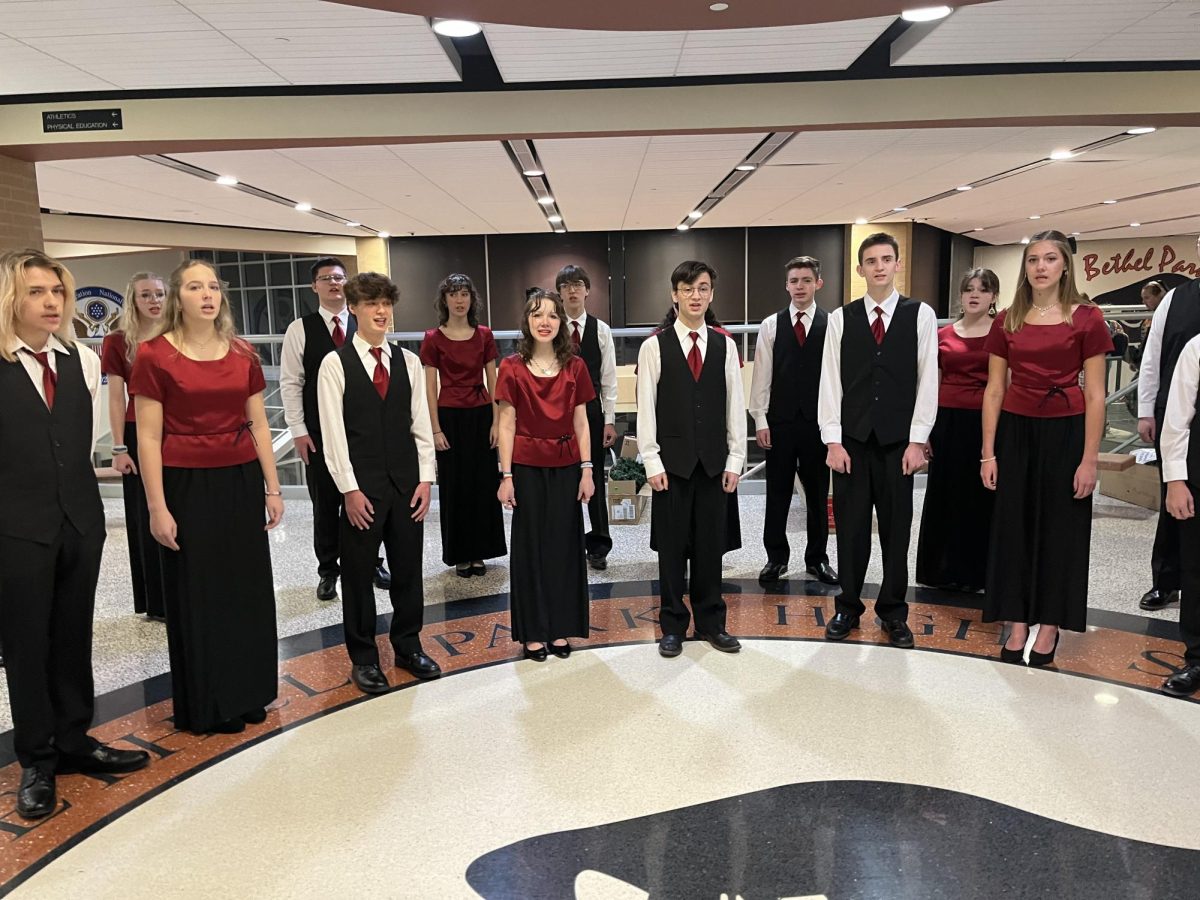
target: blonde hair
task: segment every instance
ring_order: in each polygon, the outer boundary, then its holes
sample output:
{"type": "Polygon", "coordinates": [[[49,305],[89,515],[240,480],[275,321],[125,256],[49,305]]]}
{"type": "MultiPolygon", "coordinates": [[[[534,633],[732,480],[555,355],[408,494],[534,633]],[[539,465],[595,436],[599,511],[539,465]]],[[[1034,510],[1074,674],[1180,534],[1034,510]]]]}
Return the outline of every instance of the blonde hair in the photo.
{"type": "Polygon", "coordinates": [[[220,283],[220,309],[214,324],[218,337],[227,342],[231,350],[257,359],[258,354],[251,345],[238,336],[226,288],[225,282],[221,281],[213,263],[202,259],[189,259],[176,268],[169,277],[167,285],[167,294],[164,309],[159,326],[153,336],[167,335],[180,332],[183,324],[183,310],[180,296],[184,274],[193,267],[202,266],[210,270],[220,283]]]}
{"type": "Polygon", "coordinates": [[[0,253],[0,358],[12,363],[16,358],[10,349],[10,345],[16,337],[16,324],[19,305],[28,291],[27,270],[34,268],[46,269],[55,273],[64,285],[64,306],[62,318],[55,335],[65,346],[70,347],[74,344],[73,326],[76,282],[63,263],[33,248],[0,253]]]}
{"type": "Polygon", "coordinates": [[[137,272],[130,278],[125,291],[124,304],[117,328],[125,337],[127,359],[131,364],[134,360],[139,336],[144,326],[141,313],[136,303],[136,285],[142,281],[154,281],[165,285],[165,280],[160,276],[151,272],[137,272]]]}
{"type": "MultiPolygon", "coordinates": [[[[1052,242],[1062,256],[1064,263],[1063,272],[1057,287],[1059,302],[1064,322],[1073,325],[1072,309],[1077,305],[1095,306],[1088,298],[1080,293],[1075,281],[1073,252],[1065,235],[1055,229],[1036,234],[1030,238],[1029,247],[1042,242],[1052,242]]],[[[1004,330],[1014,334],[1024,325],[1033,306],[1033,292],[1026,273],[1026,249],[1022,254],[1020,270],[1012,304],[1005,314],[1004,330]]]]}

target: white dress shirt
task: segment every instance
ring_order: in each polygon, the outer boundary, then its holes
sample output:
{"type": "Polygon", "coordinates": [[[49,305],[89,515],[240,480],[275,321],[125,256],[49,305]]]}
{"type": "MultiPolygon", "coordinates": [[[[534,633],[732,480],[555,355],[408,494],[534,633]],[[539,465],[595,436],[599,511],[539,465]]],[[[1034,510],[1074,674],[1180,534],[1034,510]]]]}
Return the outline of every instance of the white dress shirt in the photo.
{"type": "MultiPolygon", "coordinates": [[[[777,314],[773,314],[761,323],[757,339],[752,376],[749,403],[749,412],[754,421],[756,430],[764,430],[769,428],[766,416],[769,406],[773,372],[773,349],[777,333],[777,314]]],[[[811,335],[816,306],[814,301],[803,311],[797,309],[794,304],[789,304],[792,326],[794,330],[798,316],[803,319],[806,335],[811,335]]]]}
{"type": "MultiPolygon", "coordinates": [[[[1191,339],[1183,348],[1174,371],[1169,390],[1166,410],[1160,437],[1162,476],[1164,482],[1189,480],[1187,461],[1190,439],[1190,431],[1196,408],[1196,401],[1200,376],[1200,335],[1191,339]]],[[[1192,473],[1194,477],[1200,473],[1192,473]]]]}
{"type": "MultiPolygon", "coordinates": [[[[282,347],[279,381],[285,421],[289,428],[293,439],[308,435],[308,430],[304,420],[303,391],[305,380],[303,361],[306,342],[303,318],[292,321],[286,329],[282,347]]],[[[349,318],[348,308],[344,308],[338,313],[332,313],[319,306],[318,311],[332,336],[334,318],[340,321],[343,334],[347,334],[349,318]]]]}
{"type": "MultiPolygon", "coordinates": [[[[615,409],[617,398],[617,382],[615,356],[615,347],[610,328],[606,323],[597,318],[597,335],[601,357],[600,372],[600,397],[604,424],[610,425],[615,423],[615,409]]],[[[574,330],[573,324],[578,323],[580,338],[582,342],[588,316],[585,311],[578,319],[567,318],[568,337],[574,330]]]]}
{"type": "MultiPolygon", "coordinates": [[[[662,373],[658,336],[653,336],[642,343],[639,350],[637,384],[637,443],[648,478],[662,474],[666,471],[660,457],[661,449],[657,440],[656,419],[657,387],[662,373]]],[[[712,332],[713,338],[727,341],[724,370],[726,387],[726,434],[728,453],[724,470],[740,475],[744,465],[746,453],[746,415],[739,360],[735,342],[727,336],[712,332]]],[[[673,328],[685,358],[691,351],[690,330],[677,318],[673,328]]],[[[698,330],[699,338],[697,342],[702,359],[706,358],[709,329],[704,325],[698,330]]]]}
{"type": "MultiPolygon", "coordinates": [[[[345,383],[345,373],[339,353],[330,353],[323,360],[319,372],[317,389],[324,457],[329,471],[340,492],[345,494],[359,489],[351,462],[343,417],[345,383]]],[[[409,351],[400,349],[411,389],[411,431],[416,445],[420,481],[433,483],[436,479],[435,452],[422,364],[418,356],[409,351]]],[[[370,344],[356,333],[351,342],[369,379],[373,378],[377,363],[370,344]]],[[[397,349],[385,341],[382,345],[382,361],[391,378],[393,352],[397,349]]]]}
{"type": "MultiPolygon", "coordinates": [[[[102,381],[101,364],[98,355],[85,345],[77,343],[73,345],[79,354],[83,378],[92,400],[93,429],[89,454],[94,451],[98,438],[104,431],[106,420],[103,400],[100,389],[102,381]]],[[[32,354],[33,348],[15,336],[8,348],[22,364],[43,401],[46,400],[43,381],[43,369],[41,364],[32,354]]],[[[48,365],[57,377],[58,371],[57,358],[59,354],[68,355],[70,350],[52,333],[43,348],[48,354],[48,365]]]]}
{"type": "Polygon", "coordinates": [[[1143,345],[1143,352],[1138,371],[1138,414],[1140,418],[1153,417],[1160,384],[1162,341],[1163,332],[1175,290],[1171,289],[1167,292],[1159,306],[1155,310],[1152,317],[1150,328],[1143,345]]]}
{"type": "MultiPolygon", "coordinates": [[[[936,314],[928,304],[920,303],[917,318],[917,382],[914,409],[910,425],[909,442],[924,444],[928,439],[936,418],[938,402],[938,347],[936,314]]],[[[841,344],[844,327],[844,307],[829,314],[826,327],[818,407],[818,420],[824,444],[842,443],[842,413],[841,344]]],[[[889,297],[878,304],[868,296],[864,298],[869,325],[877,318],[874,310],[881,307],[885,333],[889,329],[899,300],[899,293],[894,289],[889,297]]]]}

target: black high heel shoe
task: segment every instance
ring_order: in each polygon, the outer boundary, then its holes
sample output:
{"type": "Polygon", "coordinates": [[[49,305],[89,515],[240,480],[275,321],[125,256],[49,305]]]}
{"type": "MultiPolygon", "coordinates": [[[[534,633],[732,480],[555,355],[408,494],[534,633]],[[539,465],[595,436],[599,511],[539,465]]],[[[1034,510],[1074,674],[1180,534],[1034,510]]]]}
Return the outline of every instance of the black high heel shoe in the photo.
{"type": "Polygon", "coordinates": [[[529,660],[540,662],[546,661],[548,656],[546,646],[545,644],[537,650],[531,650],[528,645],[524,645],[523,650],[523,658],[529,660]]]}
{"type": "Polygon", "coordinates": [[[1033,667],[1042,667],[1053,663],[1061,634],[1061,629],[1056,633],[1053,649],[1047,654],[1030,649],[1029,665],[1033,667]]]}
{"type": "Polygon", "coordinates": [[[549,651],[559,658],[564,659],[568,658],[571,654],[572,648],[568,642],[562,645],[550,644],[549,647],[549,651]]]}
{"type": "Polygon", "coordinates": [[[1001,648],[1000,660],[1004,663],[1021,665],[1024,661],[1024,654],[1025,644],[1028,640],[1028,635],[1020,648],[1014,650],[1007,647],[1008,640],[1012,637],[1010,632],[1001,648]]]}

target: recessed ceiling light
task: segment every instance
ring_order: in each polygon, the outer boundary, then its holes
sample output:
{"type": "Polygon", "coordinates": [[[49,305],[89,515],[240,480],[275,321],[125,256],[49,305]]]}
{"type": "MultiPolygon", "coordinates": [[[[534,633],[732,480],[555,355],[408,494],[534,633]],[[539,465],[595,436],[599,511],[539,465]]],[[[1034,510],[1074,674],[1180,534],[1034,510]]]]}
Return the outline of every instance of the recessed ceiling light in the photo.
{"type": "Polygon", "coordinates": [[[729,4],[722,2],[717,2],[709,5],[709,10],[716,12],[723,12],[729,8],[729,4]]]}
{"type": "Polygon", "coordinates": [[[1029,220],[1039,220],[1042,218],[1041,215],[1030,215],[1032,216],[1028,216],[1029,220]]]}
{"type": "Polygon", "coordinates": [[[855,219],[855,225],[864,225],[868,224],[868,220],[866,218],[860,217],[855,219]]]}
{"type": "Polygon", "coordinates": [[[1050,160],[1064,160],[1072,158],[1079,154],[1067,149],[1060,149],[1052,151],[1049,155],[1050,160]]]}
{"type": "Polygon", "coordinates": [[[926,22],[935,21],[949,15],[952,11],[951,7],[942,5],[940,6],[921,7],[903,11],[901,14],[902,19],[909,22],[926,22]]]}
{"type": "Polygon", "coordinates": [[[547,206],[553,205],[555,202],[554,197],[549,196],[538,197],[537,202],[542,205],[547,206]]]}
{"type": "Polygon", "coordinates": [[[536,168],[530,168],[532,169],[523,170],[522,174],[527,177],[540,177],[545,175],[544,171],[536,168]]]}
{"type": "Polygon", "coordinates": [[[1156,132],[1157,127],[1143,126],[1129,129],[1125,132],[1128,135],[1142,135],[1156,132]]]}
{"type": "Polygon", "coordinates": [[[753,171],[758,167],[754,164],[748,163],[744,163],[736,166],[735,169],[738,171],[748,172],[749,171],[753,171]]]}
{"type": "Polygon", "coordinates": [[[1071,236],[1080,236],[1081,233],[1076,231],[1075,232],[1071,232],[1071,236]]]}
{"type": "Polygon", "coordinates": [[[980,232],[984,230],[983,226],[978,226],[973,229],[974,232],[980,232]]]}
{"type": "Polygon", "coordinates": [[[219,184],[229,186],[236,186],[239,182],[236,177],[228,175],[222,175],[217,177],[216,182],[219,184]]]}
{"type": "Polygon", "coordinates": [[[472,36],[480,33],[482,29],[478,23],[469,20],[451,19],[434,19],[432,26],[436,33],[446,37],[459,38],[472,36]]]}
{"type": "Polygon", "coordinates": [[[682,223],[676,226],[678,231],[685,231],[689,230],[690,226],[686,223],[682,223]]]}
{"type": "Polygon", "coordinates": [[[390,238],[390,232],[386,231],[381,231],[377,233],[377,237],[385,239],[390,238]]]}
{"type": "Polygon", "coordinates": [[[1141,223],[1139,222],[1132,222],[1129,227],[1134,227],[1132,228],[1141,227],[1141,223]]]}
{"type": "Polygon", "coordinates": [[[305,202],[300,202],[295,204],[294,208],[298,211],[304,212],[311,211],[313,207],[311,203],[305,202]]]}
{"type": "Polygon", "coordinates": [[[892,209],[892,212],[903,212],[908,211],[908,207],[896,207],[892,209]]]}
{"type": "Polygon", "coordinates": [[[566,229],[561,227],[554,229],[555,233],[559,234],[563,234],[566,233],[566,229]]]}
{"type": "Polygon", "coordinates": [[[1114,199],[1111,199],[1102,201],[1103,205],[1112,205],[1117,203],[1118,201],[1114,199]]]}
{"type": "Polygon", "coordinates": [[[1024,245],[1026,245],[1030,243],[1030,239],[1029,237],[1025,237],[1021,239],[1020,243],[1024,245]]]}
{"type": "Polygon", "coordinates": [[[547,217],[549,222],[553,224],[562,223],[563,219],[561,215],[551,215],[547,217]]]}
{"type": "Polygon", "coordinates": [[[969,191],[973,189],[973,185],[960,185],[954,189],[959,192],[964,192],[969,191]]]}
{"type": "Polygon", "coordinates": [[[688,218],[692,220],[697,220],[703,216],[703,212],[699,210],[693,210],[688,214],[688,218]]]}
{"type": "Polygon", "coordinates": [[[346,221],[345,224],[346,227],[354,228],[361,227],[361,223],[354,221],[346,221]]]}

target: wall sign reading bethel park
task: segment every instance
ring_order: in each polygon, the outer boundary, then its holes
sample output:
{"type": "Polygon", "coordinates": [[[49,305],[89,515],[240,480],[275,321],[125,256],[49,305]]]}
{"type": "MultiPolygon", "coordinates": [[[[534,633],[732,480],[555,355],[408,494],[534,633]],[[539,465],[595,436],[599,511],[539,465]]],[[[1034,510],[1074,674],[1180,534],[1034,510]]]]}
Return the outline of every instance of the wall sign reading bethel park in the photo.
{"type": "Polygon", "coordinates": [[[56,111],[42,111],[43,133],[118,130],[123,130],[122,109],[111,109],[64,110],[56,111]]]}
{"type": "Polygon", "coordinates": [[[1090,282],[1099,276],[1119,275],[1132,272],[1162,274],[1169,272],[1194,277],[1200,276],[1200,265],[1182,259],[1170,243],[1164,243],[1161,248],[1151,245],[1134,246],[1106,255],[1102,262],[1101,254],[1093,252],[1082,254],[1082,265],[1086,281],[1090,282]]]}

